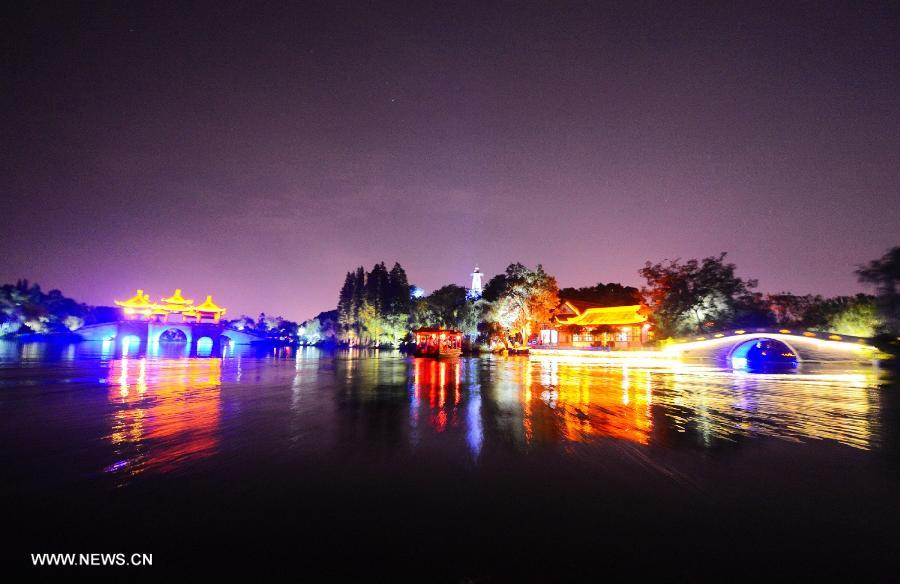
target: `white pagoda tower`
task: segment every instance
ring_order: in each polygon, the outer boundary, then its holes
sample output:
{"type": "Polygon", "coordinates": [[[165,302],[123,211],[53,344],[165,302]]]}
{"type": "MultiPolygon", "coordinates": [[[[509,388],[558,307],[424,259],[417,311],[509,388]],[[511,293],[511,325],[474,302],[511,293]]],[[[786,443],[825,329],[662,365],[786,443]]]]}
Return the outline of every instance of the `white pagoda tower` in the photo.
{"type": "Polygon", "coordinates": [[[482,279],[483,275],[480,271],[479,267],[476,265],[475,269],[470,275],[472,279],[470,287],[467,294],[470,299],[476,299],[481,297],[483,289],[482,279]]]}

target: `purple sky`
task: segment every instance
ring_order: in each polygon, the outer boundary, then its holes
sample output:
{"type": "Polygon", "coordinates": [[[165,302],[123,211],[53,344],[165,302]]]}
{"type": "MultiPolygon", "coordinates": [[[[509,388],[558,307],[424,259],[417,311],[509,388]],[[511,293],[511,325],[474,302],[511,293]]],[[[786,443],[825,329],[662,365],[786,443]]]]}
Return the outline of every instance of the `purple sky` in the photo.
{"type": "Polygon", "coordinates": [[[222,2],[185,7],[115,2],[105,9],[36,9],[4,19],[3,50],[0,282],[25,277],[89,303],[107,304],[142,287],[157,296],[179,286],[199,301],[208,292],[233,315],[264,311],[299,320],[333,307],[347,269],[400,260],[412,282],[430,290],[449,282],[464,284],[476,261],[490,277],[513,261],[543,265],[563,286],[615,281],[639,286],[637,271],[647,259],[703,257],[727,250],[743,276],[759,278],[761,291],[836,294],[859,292],[853,268],[900,243],[900,12],[896,3],[710,3],[623,3],[617,8],[509,3],[503,8],[456,4],[322,3],[288,13],[275,9],[229,9],[222,2]]]}

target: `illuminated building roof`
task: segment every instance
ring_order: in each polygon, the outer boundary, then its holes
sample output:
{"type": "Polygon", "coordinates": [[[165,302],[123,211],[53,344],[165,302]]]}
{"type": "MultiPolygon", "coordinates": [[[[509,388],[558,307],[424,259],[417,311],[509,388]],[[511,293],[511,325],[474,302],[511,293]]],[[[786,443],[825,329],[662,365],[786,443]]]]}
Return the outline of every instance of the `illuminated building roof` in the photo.
{"type": "Polygon", "coordinates": [[[152,309],[156,307],[149,299],[149,295],[145,294],[142,289],[138,289],[135,296],[124,301],[114,300],[115,304],[126,308],[139,309],[152,309]]]}
{"type": "Polygon", "coordinates": [[[412,333],[420,333],[424,334],[431,333],[441,333],[458,334],[462,334],[461,331],[452,329],[445,329],[434,327],[425,327],[423,328],[415,329],[412,333]]]}
{"type": "Polygon", "coordinates": [[[639,324],[647,321],[647,316],[640,313],[641,305],[636,305],[609,307],[592,307],[581,310],[570,302],[566,302],[576,315],[567,317],[558,314],[557,319],[560,324],[567,325],[593,326],[600,325],[616,325],[639,324]]]}
{"type": "Polygon", "coordinates": [[[181,289],[177,289],[169,298],[162,298],[159,304],[151,302],[149,295],[145,294],[143,290],[138,290],[135,296],[125,301],[115,300],[115,304],[124,308],[126,314],[132,315],[159,316],[166,317],[171,313],[180,314],[184,317],[195,317],[200,318],[205,315],[213,315],[216,320],[227,311],[214,303],[211,296],[207,296],[205,302],[196,306],[192,305],[195,300],[183,297],[181,289]]]}
{"type": "Polygon", "coordinates": [[[167,298],[162,298],[161,302],[172,305],[181,305],[181,306],[193,304],[193,299],[187,299],[183,297],[181,289],[176,289],[173,295],[167,298]]]}
{"type": "Polygon", "coordinates": [[[213,302],[211,295],[208,295],[203,303],[192,308],[199,313],[205,313],[224,314],[227,309],[220,307],[213,302]]]}

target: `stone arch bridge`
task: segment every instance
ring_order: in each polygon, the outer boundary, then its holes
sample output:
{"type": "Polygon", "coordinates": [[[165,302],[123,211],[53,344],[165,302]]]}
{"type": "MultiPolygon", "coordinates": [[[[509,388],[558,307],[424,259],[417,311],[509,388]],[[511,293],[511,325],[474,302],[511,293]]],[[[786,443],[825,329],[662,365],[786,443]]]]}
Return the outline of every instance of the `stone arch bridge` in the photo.
{"type": "Polygon", "coordinates": [[[254,342],[265,341],[264,337],[240,331],[226,329],[224,325],[217,323],[195,322],[182,322],[172,323],[135,320],[124,320],[122,321],[89,325],[76,331],[85,341],[106,341],[134,337],[138,339],[142,348],[158,343],[165,332],[177,331],[184,335],[191,355],[196,355],[198,342],[204,339],[209,339],[212,351],[217,352],[225,342],[235,345],[248,345],[254,342]]]}
{"type": "Polygon", "coordinates": [[[742,358],[746,353],[748,348],[762,339],[777,341],[784,344],[795,355],[798,362],[870,362],[877,357],[877,351],[868,338],[817,332],[782,329],[753,329],[727,331],[701,336],[679,339],[664,348],[663,352],[686,359],[711,360],[730,366],[733,358],[742,358]]]}

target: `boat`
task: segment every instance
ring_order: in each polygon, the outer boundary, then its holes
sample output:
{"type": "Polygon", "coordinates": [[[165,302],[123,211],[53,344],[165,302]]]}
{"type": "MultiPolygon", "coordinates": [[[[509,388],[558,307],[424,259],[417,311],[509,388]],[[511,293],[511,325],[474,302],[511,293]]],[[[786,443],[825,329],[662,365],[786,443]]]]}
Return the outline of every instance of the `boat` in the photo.
{"type": "Polygon", "coordinates": [[[437,328],[421,328],[413,331],[415,342],[414,355],[420,357],[431,357],[435,358],[446,357],[457,357],[461,355],[462,349],[462,332],[457,330],[437,328]]]}

